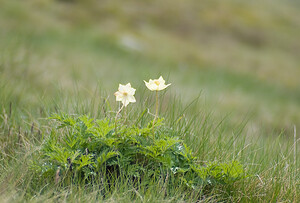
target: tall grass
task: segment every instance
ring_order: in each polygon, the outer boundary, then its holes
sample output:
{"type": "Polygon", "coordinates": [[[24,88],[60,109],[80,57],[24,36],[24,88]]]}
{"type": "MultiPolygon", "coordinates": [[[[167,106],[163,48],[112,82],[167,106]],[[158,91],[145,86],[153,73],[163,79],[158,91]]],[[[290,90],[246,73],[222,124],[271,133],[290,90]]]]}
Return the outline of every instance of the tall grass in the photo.
{"type": "MultiPolygon", "coordinates": [[[[240,123],[233,128],[228,125],[226,116],[218,121],[212,118],[210,112],[201,111],[195,99],[189,106],[183,106],[177,97],[164,96],[161,103],[168,102],[168,106],[163,109],[161,117],[165,118],[166,125],[178,132],[180,137],[190,146],[196,157],[197,155],[204,164],[211,161],[224,162],[238,159],[245,166],[245,173],[250,174],[248,178],[235,184],[233,188],[217,188],[204,198],[203,201],[216,201],[221,198],[226,201],[245,202],[250,201],[254,202],[261,201],[267,202],[278,201],[288,201],[297,202],[299,198],[299,157],[294,152],[293,146],[294,142],[292,137],[288,137],[284,132],[276,137],[253,137],[245,132],[244,127],[245,123],[240,123]]],[[[28,112],[24,109],[12,105],[2,106],[1,123],[1,196],[7,201],[66,201],[121,201],[126,202],[134,199],[139,202],[150,201],[194,201],[196,196],[184,197],[184,193],[180,192],[174,187],[173,191],[167,195],[161,193],[161,189],[156,187],[135,189],[125,179],[118,183],[114,190],[104,196],[96,187],[87,189],[81,186],[73,185],[62,190],[49,182],[42,185],[31,185],[32,178],[29,168],[32,154],[39,149],[44,137],[48,135],[53,124],[47,118],[52,112],[66,112],[79,115],[88,114],[95,118],[109,117],[115,114],[116,104],[104,95],[88,98],[84,98],[77,95],[73,98],[69,98],[61,94],[56,98],[54,103],[41,102],[39,107],[42,111],[36,110],[34,114],[28,112]]],[[[136,105],[129,106],[127,113],[129,122],[134,122],[143,111],[146,120],[153,119],[153,115],[147,112],[155,110],[151,105],[151,98],[147,95],[141,95],[140,102],[136,105]]]]}
{"type": "Polygon", "coordinates": [[[141,80],[155,77],[160,73],[169,73],[169,79],[172,83],[172,90],[160,98],[160,116],[165,118],[166,125],[176,131],[202,163],[238,160],[243,164],[249,177],[230,188],[216,188],[201,201],[217,201],[224,197],[226,201],[245,202],[299,202],[300,184],[299,136],[293,131],[299,132],[299,62],[298,58],[299,43],[298,39],[299,31],[298,9],[299,5],[291,1],[287,3],[262,1],[240,2],[232,0],[225,1],[205,1],[200,5],[198,1],[189,0],[187,4],[171,0],[164,1],[142,2],[130,1],[130,9],[121,1],[106,1],[101,5],[91,1],[86,4],[80,1],[65,3],[61,1],[30,1],[0,0],[0,103],[0,198],[3,202],[86,201],[128,202],[132,200],[139,202],[174,202],[195,201],[195,196],[186,196],[174,187],[174,191],[166,195],[157,187],[135,189],[125,179],[108,195],[104,196],[96,189],[73,185],[69,187],[59,188],[49,183],[36,185],[31,185],[33,178],[29,168],[32,156],[40,147],[53,125],[47,118],[53,113],[88,114],[93,118],[114,117],[118,106],[114,101],[112,93],[119,83],[132,82],[138,89],[137,103],[127,109],[128,121],[133,122],[144,113],[141,125],[152,119],[155,110],[153,104],[155,98],[147,94],[141,80]],[[142,49],[133,49],[124,42],[128,37],[142,49]]]}

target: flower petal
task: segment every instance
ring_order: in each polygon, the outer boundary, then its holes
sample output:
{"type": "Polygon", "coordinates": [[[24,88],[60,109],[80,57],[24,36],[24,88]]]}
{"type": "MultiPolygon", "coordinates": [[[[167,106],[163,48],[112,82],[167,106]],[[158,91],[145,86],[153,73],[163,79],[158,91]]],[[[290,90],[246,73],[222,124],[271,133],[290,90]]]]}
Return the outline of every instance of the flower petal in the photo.
{"type": "Polygon", "coordinates": [[[128,89],[131,88],[131,84],[129,83],[128,82],[125,86],[127,90],[128,89]]]}
{"type": "Polygon", "coordinates": [[[145,84],[149,90],[154,91],[158,91],[162,90],[166,88],[170,85],[172,84],[165,85],[165,81],[161,75],[159,78],[154,80],[150,79],[149,82],[146,82],[144,79],[145,84]]]}
{"type": "Polygon", "coordinates": [[[172,84],[164,85],[166,84],[162,84],[160,85],[159,86],[159,90],[162,90],[166,88],[172,84]]]}
{"type": "Polygon", "coordinates": [[[154,90],[153,87],[154,86],[150,83],[151,79],[149,82],[144,81],[147,88],[152,91],[154,90]]]}
{"type": "Polygon", "coordinates": [[[160,83],[164,84],[165,82],[165,81],[161,75],[158,80],[160,83]]]}
{"type": "Polygon", "coordinates": [[[122,101],[123,97],[123,94],[120,92],[118,91],[113,94],[116,96],[116,101],[122,101]]]}
{"type": "Polygon", "coordinates": [[[128,90],[128,95],[134,95],[136,90],[137,89],[131,88],[129,89],[128,90]]]}
{"type": "Polygon", "coordinates": [[[123,85],[119,84],[119,86],[118,90],[121,92],[125,92],[126,90],[126,85],[123,85]]]}
{"type": "Polygon", "coordinates": [[[123,101],[122,99],[122,102],[125,107],[130,103],[128,99],[124,99],[123,101]]]}
{"type": "Polygon", "coordinates": [[[135,97],[133,95],[129,95],[131,96],[127,96],[129,97],[127,98],[129,102],[135,103],[136,101],[135,97]]]}

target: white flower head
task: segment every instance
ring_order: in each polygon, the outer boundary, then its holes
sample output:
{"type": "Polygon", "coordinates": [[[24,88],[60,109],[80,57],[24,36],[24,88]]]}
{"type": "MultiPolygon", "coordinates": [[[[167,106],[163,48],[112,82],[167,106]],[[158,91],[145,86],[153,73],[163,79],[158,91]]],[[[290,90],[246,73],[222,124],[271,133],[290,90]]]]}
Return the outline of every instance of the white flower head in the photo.
{"type": "Polygon", "coordinates": [[[125,107],[131,102],[133,103],[137,101],[136,100],[134,96],[136,89],[132,88],[130,83],[129,83],[125,85],[119,84],[119,86],[118,91],[113,94],[116,96],[116,101],[121,101],[125,107]]]}
{"type": "Polygon", "coordinates": [[[154,91],[158,91],[162,90],[166,88],[170,85],[172,84],[167,84],[166,86],[165,81],[161,75],[159,78],[160,79],[153,79],[155,80],[150,79],[149,82],[144,81],[145,83],[145,84],[149,90],[154,91]]]}

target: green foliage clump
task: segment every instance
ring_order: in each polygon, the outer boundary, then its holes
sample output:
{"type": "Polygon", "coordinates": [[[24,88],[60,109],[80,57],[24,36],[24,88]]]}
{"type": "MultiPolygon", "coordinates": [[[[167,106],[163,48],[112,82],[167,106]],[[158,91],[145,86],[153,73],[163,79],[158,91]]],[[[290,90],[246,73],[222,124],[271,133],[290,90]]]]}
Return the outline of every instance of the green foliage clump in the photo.
{"type": "Polygon", "coordinates": [[[211,162],[205,165],[198,160],[180,138],[176,136],[176,132],[173,130],[164,126],[161,119],[157,120],[154,126],[152,121],[145,128],[140,128],[135,125],[124,125],[118,126],[117,131],[114,123],[107,119],[99,120],[90,119],[87,115],[77,117],[64,114],[60,115],[57,114],[50,118],[56,120],[56,124],[44,141],[40,149],[37,153],[31,168],[39,180],[65,185],[72,184],[80,184],[109,183],[111,188],[117,180],[126,180],[131,184],[138,187],[141,183],[145,184],[162,183],[166,188],[172,186],[181,186],[187,189],[193,190],[208,189],[220,185],[229,185],[244,177],[243,166],[236,161],[229,163],[221,163],[211,162]]]}

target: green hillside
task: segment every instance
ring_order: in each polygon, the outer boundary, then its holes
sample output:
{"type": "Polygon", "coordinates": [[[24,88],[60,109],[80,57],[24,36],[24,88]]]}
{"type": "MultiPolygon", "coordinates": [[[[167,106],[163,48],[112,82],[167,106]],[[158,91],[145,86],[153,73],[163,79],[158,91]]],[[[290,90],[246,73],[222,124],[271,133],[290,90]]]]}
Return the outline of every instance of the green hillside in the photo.
{"type": "MultiPolygon", "coordinates": [[[[31,191],[32,196],[27,196],[22,193],[27,173],[16,169],[15,175],[10,176],[7,172],[15,165],[21,167],[19,155],[39,144],[29,133],[33,124],[37,131],[48,125],[45,119],[52,113],[60,111],[72,114],[88,113],[95,117],[100,114],[102,102],[108,100],[114,112],[117,104],[113,95],[119,84],[131,83],[137,90],[136,98],[140,106],[136,108],[132,107],[131,112],[143,110],[146,95],[143,80],[157,78],[162,74],[172,85],[164,96],[161,107],[168,124],[182,116],[187,120],[195,120],[188,129],[200,137],[206,133],[199,126],[206,125],[212,140],[207,143],[220,145],[214,147],[202,146],[202,151],[207,155],[197,155],[206,160],[230,160],[245,149],[245,154],[241,155],[240,160],[251,174],[258,174],[232,196],[231,201],[289,201],[296,202],[299,197],[299,150],[294,153],[294,126],[300,130],[300,18],[299,14],[300,4],[296,1],[248,1],[226,0],[222,1],[208,0],[199,1],[193,0],[138,1],[80,0],[33,0],[29,1],[7,0],[0,0],[0,111],[1,167],[0,196],[8,196],[7,203],[11,200],[20,201],[25,198],[39,202],[52,197],[49,192],[45,196],[31,191]],[[22,144],[20,150],[9,135],[17,136],[18,132],[23,133],[27,144],[22,144]],[[237,135],[237,148],[226,144],[237,135]],[[192,102],[191,109],[183,114],[179,113],[192,102]],[[224,137],[224,142],[218,143],[218,136],[224,137]],[[11,193],[4,189],[8,184],[12,189],[11,193]],[[22,187],[14,183],[17,178],[22,187]],[[218,151],[218,147],[224,146],[224,150],[218,151]],[[178,111],[170,108],[173,104],[178,111]],[[221,128],[217,128],[222,120],[221,128]],[[244,124],[243,131],[239,131],[244,124]]],[[[203,138],[184,138],[195,152],[203,138]]],[[[126,201],[128,197],[122,200],[118,195],[112,196],[112,201],[126,201]]],[[[83,202],[88,200],[84,193],[80,193],[83,202]]],[[[157,201],[160,197],[154,196],[151,201],[157,201]]],[[[172,197],[167,197],[165,201],[172,201],[172,197]]],[[[76,199],[74,195],[68,201],[76,199]]]]}

